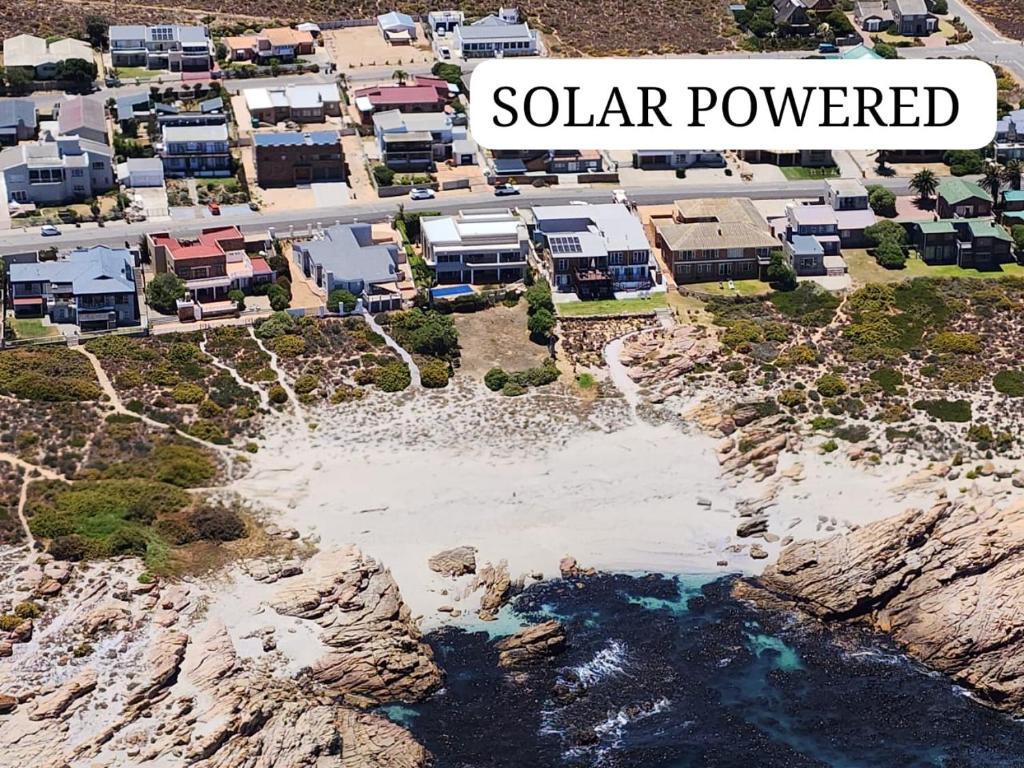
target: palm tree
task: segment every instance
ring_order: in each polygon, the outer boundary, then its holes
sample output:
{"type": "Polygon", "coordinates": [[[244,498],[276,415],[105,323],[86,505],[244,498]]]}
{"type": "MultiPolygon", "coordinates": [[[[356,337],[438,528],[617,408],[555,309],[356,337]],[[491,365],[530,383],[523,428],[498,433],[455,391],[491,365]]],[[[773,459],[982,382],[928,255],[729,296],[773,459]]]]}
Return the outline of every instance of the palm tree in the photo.
{"type": "Polygon", "coordinates": [[[1012,190],[1018,191],[1021,187],[1021,174],[1024,169],[1024,164],[1019,160],[1015,159],[1011,159],[1005,165],[1003,174],[1004,180],[1012,190]]]}
{"type": "Polygon", "coordinates": [[[925,201],[929,200],[936,192],[938,185],[938,179],[935,173],[929,169],[922,169],[913,176],[909,183],[910,188],[918,194],[920,200],[925,201]]]}
{"type": "Polygon", "coordinates": [[[405,70],[400,69],[396,69],[392,75],[392,79],[398,82],[399,85],[404,85],[408,80],[410,76],[405,70]]]}
{"type": "Polygon", "coordinates": [[[991,163],[987,165],[979,182],[980,186],[991,194],[994,201],[998,201],[998,196],[1003,184],[1004,170],[998,163],[991,163]]]}

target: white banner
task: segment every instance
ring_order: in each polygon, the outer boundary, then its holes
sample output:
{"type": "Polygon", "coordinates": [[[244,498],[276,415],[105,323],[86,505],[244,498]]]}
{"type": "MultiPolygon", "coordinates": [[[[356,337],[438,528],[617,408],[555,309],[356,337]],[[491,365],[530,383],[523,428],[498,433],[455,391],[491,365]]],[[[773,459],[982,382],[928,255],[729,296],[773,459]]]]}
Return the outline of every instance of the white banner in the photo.
{"type": "Polygon", "coordinates": [[[992,68],[984,61],[961,59],[928,60],[732,59],[707,57],[696,59],[513,59],[485,61],[474,70],[471,81],[470,128],[477,143],[489,149],[606,149],[610,150],[698,148],[761,149],[977,149],[993,139],[996,117],[996,81],[992,68]]]}

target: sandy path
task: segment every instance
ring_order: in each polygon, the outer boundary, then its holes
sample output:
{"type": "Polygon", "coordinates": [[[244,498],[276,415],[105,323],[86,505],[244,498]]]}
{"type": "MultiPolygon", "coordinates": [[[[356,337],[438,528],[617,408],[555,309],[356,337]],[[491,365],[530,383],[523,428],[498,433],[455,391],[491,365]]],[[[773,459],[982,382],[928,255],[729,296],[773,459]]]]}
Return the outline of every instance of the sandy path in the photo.
{"type": "Polygon", "coordinates": [[[409,368],[411,379],[411,386],[415,389],[419,389],[422,385],[420,371],[411,354],[398,344],[376,321],[369,312],[364,311],[363,316],[364,320],[373,331],[383,337],[387,345],[396,352],[409,368]]]}
{"type": "Polygon", "coordinates": [[[212,365],[229,373],[239,386],[248,389],[257,394],[260,399],[261,406],[265,408],[269,407],[269,395],[264,389],[252,383],[246,381],[238,372],[235,368],[224,363],[211,353],[207,351],[207,340],[205,337],[199,344],[200,350],[209,357],[212,365]]]}

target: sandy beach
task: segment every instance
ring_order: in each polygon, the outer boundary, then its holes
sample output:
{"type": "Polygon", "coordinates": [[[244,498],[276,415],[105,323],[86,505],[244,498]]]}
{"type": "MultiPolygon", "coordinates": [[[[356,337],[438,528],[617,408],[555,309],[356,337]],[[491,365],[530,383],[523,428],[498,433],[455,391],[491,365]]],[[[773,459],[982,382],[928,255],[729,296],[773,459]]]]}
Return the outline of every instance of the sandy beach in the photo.
{"type": "Polygon", "coordinates": [[[476,546],[478,564],[507,560],[512,577],[557,576],[559,559],[571,554],[584,566],[617,571],[756,573],[776,556],[781,540],[829,535],[927,503],[938,488],[931,484],[895,495],[890,488],[908,475],[908,466],[855,467],[840,455],[821,456],[814,447],[783,458],[782,471],[799,462],[792,474],[804,479],[737,483],[721,476],[713,440],[678,424],[653,425],[635,416],[623,398],[611,398],[581,410],[557,405],[552,395],[510,399],[495,396],[482,388],[465,384],[446,392],[420,393],[397,400],[372,400],[311,415],[317,428],[286,421],[269,431],[248,473],[233,489],[277,512],[273,520],[314,538],[321,549],[354,543],[390,567],[413,611],[427,628],[449,618],[436,610],[444,605],[470,611],[477,595],[466,595],[470,576],[456,583],[427,569],[428,556],[458,545],[476,546]],[[736,502],[772,496],[776,503],[766,510],[777,539],[760,542],[769,558],[752,560],[748,541],[736,537],[736,502]]]}

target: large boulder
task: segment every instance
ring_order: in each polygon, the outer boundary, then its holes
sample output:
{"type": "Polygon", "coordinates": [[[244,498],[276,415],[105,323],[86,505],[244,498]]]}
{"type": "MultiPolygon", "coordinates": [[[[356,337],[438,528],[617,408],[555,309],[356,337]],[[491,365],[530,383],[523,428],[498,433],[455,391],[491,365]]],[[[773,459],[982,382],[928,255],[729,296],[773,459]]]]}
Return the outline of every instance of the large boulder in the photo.
{"type": "Polygon", "coordinates": [[[540,624],[527,627],[516,633],[497,642],[494,647],[499,651],[499,663],[503,668],[512,669],[531,665],[560,653],[566,647],[566,633],[562,624],[554,619],[540,624]]]}
{"type": "Polygon", "coordinates": [[[456,577],[476,573],[476,549],[469,546],[461,546],[442,551],[429,558],[428,567],[433,571],[452,577],[456,577]]]}

